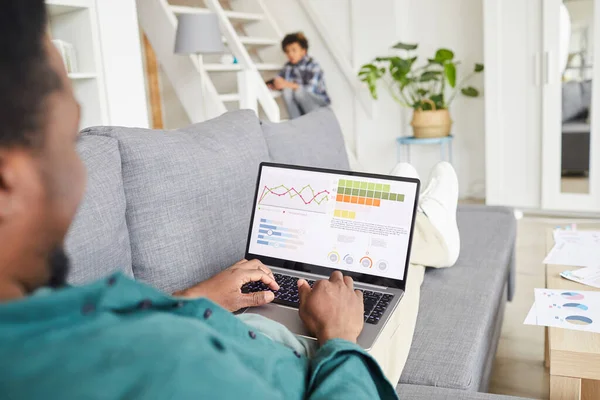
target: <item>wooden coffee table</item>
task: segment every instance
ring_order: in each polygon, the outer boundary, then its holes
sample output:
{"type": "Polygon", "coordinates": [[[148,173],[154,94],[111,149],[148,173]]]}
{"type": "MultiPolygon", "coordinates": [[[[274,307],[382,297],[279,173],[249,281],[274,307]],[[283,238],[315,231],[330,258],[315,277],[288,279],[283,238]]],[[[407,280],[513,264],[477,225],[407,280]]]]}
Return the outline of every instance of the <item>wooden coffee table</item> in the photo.
{"type": "MultiPolygon", "coordinates": [[[[546,366],[550,368],[550,400],[600,400],[600,333],[593,333],[549,327],[546,330],[546,339],[545,360],[546,366]]],[[[560,277],[560,272],[578,269],[574,267],[555,265],[546,265],[546,288],[553,289],[595,291],[600,291],[599,289],[577,283],[560,277]]],[[[548,252],[553,247],[554,243],[551,229],[547,234],[546,245],[548,252]]],[[[600,226],[586,226],[587,229],[600,230],[600,226]]]]}

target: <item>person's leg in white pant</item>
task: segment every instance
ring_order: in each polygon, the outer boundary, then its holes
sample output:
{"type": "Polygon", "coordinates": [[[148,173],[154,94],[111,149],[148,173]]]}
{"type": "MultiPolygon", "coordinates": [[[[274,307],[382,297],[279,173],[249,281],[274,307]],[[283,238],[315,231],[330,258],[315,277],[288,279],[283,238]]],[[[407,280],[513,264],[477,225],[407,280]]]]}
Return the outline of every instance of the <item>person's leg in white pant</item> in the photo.
{"type": "MultiPolygon", "coordinates": [[[[458,196],[458,182],[453,168],[447,163],[441,163],[434,167],[429,184],[421,197],[419,209],[416,219],[411,255],[411,263],[408,270],[407,285],[404,296],[375,343],[370,352],[379,363],[387,377],[394,385],[398,382],[406,362],[413,338],[419,308],[420,292],[426,266],[433,267],[449,267],[455,263],[460,249],[459,233],[456,223],[456,211],[458,196]]],[[[395,176],[418,177],[416,170],[407,164],[399,164],[392,172],[395,176]]]]}

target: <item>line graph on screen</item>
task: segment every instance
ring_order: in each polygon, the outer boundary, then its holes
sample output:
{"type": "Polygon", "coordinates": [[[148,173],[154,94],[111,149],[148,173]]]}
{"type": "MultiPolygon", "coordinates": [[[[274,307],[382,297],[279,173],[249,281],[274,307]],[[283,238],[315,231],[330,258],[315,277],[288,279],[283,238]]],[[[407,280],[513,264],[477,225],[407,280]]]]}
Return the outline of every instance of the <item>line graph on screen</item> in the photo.
{"type": "Polygon", "coordinates": [[[309,184],[298,189],[294,186],[288,186],[284,184],[279,184],[281,185],[270,187],[266,185],[262,188],[257,204],[262,205],[319,212],[315,210],[320,208],[329,200],[330,190],[316,190],[309,184]]]}

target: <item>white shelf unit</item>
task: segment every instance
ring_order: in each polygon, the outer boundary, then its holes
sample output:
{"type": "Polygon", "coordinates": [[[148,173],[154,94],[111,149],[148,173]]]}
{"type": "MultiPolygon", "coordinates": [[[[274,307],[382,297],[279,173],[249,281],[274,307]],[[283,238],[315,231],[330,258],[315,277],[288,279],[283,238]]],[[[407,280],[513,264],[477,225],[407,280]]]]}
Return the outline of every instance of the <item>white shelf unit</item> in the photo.
{"type": "Polygon", "coordinates": [[[80,129],[91,126],[109,125],[106,103],[106,91],[104,85],[96,10],[94,0],[45,0],[48,8],[49,28],[53,39],[63,40],[73,45],[75,49],[77,62],[77,71],[67,74],[71,80],[76,98],[80,102],[82,109],[80,125],[80,129]]]}

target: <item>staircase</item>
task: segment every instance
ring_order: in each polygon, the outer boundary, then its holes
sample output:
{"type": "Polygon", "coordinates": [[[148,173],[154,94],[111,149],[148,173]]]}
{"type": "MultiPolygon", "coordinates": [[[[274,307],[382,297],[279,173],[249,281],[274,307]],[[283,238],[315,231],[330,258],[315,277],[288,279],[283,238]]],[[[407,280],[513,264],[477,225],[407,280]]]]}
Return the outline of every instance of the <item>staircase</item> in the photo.
{"type": "Polygon", "coordinates": [[[285,59],[280,49],[281,32],[261,0],[137,0],[138,13],[140,24],[156,53],[158,60],[174,88],[183,106],[192,122],[199,122],[219,115],[226,111],[242,108],[253,109],[263,118],[277,123],[283,114],[287,113],[278,91],[271,91],[264,82],[274,77],[284,64],[285,59]],[[177,15],[186,13],[215,13],[219,19],[228,61],[221,55],[205,55],[201,65],[196,56],[181,56],[173,53],[177,21],[177,15]],[[199,102],[201,92],[205,103],[204,107],[199,102]],[[236,63],[227,62],[234,58],[236,63]]]}

